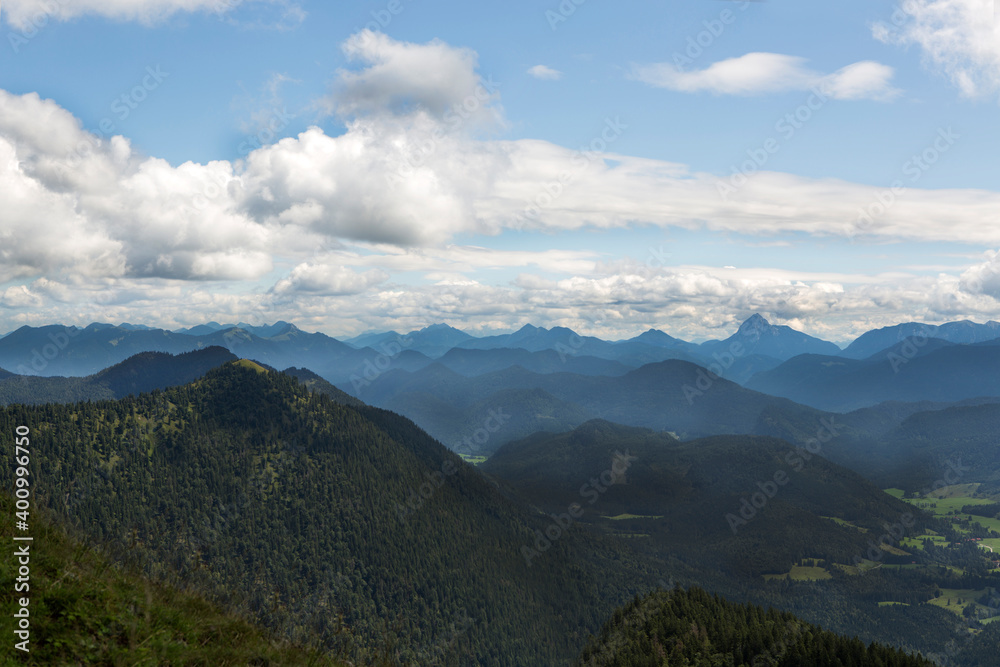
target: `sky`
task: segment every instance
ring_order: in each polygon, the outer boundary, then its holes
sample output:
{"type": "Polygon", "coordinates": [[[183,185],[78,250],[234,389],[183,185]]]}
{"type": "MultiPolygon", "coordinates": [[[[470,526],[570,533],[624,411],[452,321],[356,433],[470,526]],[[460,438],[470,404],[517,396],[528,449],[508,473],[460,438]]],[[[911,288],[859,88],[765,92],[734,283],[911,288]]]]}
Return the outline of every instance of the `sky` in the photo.
{"type": "Polygon", "coordinates": [[[992,0],[921,0],[814,3],[740,0],[469,2],[402,0],[324,3],[307,0],[0,0],[0,332],[26,325],[125,322],[176,329],[205,322],[293,322],[303,329],[345,338],[372,330],[411,330],[442,321],[480,336],[534,323],[618,340],[654,327],[691,341],[725,337],[753,312],[836,343],[899,321],[1000,320],[1000,196],[996,158],[1000,151],[1000,18],[992,0]]]}

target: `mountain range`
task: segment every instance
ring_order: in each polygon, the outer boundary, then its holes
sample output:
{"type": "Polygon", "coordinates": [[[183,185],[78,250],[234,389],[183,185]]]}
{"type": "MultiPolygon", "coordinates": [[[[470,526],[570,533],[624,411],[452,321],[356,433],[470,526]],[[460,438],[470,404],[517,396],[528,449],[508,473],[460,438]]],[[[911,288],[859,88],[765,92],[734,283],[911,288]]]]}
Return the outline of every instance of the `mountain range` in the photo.
{"type": "MultiPolygon", "coordinates": [[[[599,354],[624,344],[688,354],[653,332],[642,343],[569,340],[568,353],[564,348],[452,348],[433,360],[397,334],[356,347],[288,325],[258,334],[238,327],[202,334],[94,325],[61,339],[58,328],[37,330],[73,364],[97,364],[113,351],[162,341],[204,345],[188,352],[143,351],[84,377],[0,375],[0,431],[30,423],[42,493],[35,498],[72,533],[101,542],[111,558],[131,560],[156,581],[184,581],[227,612],[245,616],[299,646],[316,645],[357,665],[375,661],[380,651],[396,651],[399,663],[432,664],[439,652],[458,664],[563,664],[576,656],[617,607],[668,578],[794,613],[809,623],[913,651],[942,653],[956,634],[948,622],[951,612],[929,603],[946,590],[982,590],[992,584],[977,546],[927,552],[897,539],[872,551],[872,540],[906,519],[906,530],[959,544],[962,530],[901,500],[947,479],[988,498],[1000,493],[1000,458],[996,454],[1000,397],[951,398],[962,387],[956,380],[932,400],[914,395],[841,413],[751,388],[757,382],[813,374],[817,382],[871,399],[897,385],[875,381],[889,369],[914,387],[948,371],[990,387],[986,369],[999,345],[910,338],[866,360],[809,352],[781,362],[742,386],[695,362],[672,357],[634,367],[599,354]],[[332,351],[343,355],[322,373],[304,365],[274,365],[332,351]],[[343,379],[337,364],[361,358],[372,363],[362,383],[343,379]],[[859,576],[859,563],[920,568],[859,576]],[[791,583],[803,571],[819,580],[791,583]],[[206,344],[218,337],[232,349],[206,344]]],[[[771,332],[760,317],[711,349],[718,366],[754,350],[784,354],[769,337],[817,346],[789,331],[771,332]]],[[[21,329],[8,350],[24,350],[32,331],[21,329]]],[[[0,470],[4,484],[13,484],[10,468],[0,470]]]]}
{"type": "MultiPolygon", "coordinates": [[[[184,582],[233,613],[247,615],[296,643],[321,640],[324,649],[366,665],[387,641],[399,659],[427,665],[446,654],[460,665],[565,664],[621,603],[655,588],[660,577],[698,583],[730,596],[746,596],[757,603],[796,610],[805,620],[874,641],[883,627],[895,628],[890,641],[909,650],[941,650],[949,637],[945,612],[930,605],[880,607],[870,599],[922,603],[935,596],[934,582],[901,573],[901,583],[873,593],[859,576],[834,577],[823,590],[823,606],[808,601],[808,589],[778,591],[759,575],[786,571],[806,556],[849,567],[854,555],[866,552],[870,535],[912,510],[858,475],[820,456],[796,470],[797,448],[777,438],[735,435],[682,442],[669,434],[593,420],[562,434],[536,434],[502,447],[482,470],[472,468],[400,415],[361,404],[330,401],[331,386],[300,368],[296,377],[243,360],[229,361],[184,385],[109,401],[40,406],[12,405],[0,412],[0,431],[32,423],[33,465],[46,473],[38,502],[72,529],[160,580],[184,582]],[[768,499],[750,515],[745,507],[756,492],[768,499]],[[348,634],[329,624],[341,614],[348,634]]],[[[0,469],[0,479],[10,489],[14,468],[0,469]]],[[[939,526],[922,514],[914,526],[939,526]]]]}

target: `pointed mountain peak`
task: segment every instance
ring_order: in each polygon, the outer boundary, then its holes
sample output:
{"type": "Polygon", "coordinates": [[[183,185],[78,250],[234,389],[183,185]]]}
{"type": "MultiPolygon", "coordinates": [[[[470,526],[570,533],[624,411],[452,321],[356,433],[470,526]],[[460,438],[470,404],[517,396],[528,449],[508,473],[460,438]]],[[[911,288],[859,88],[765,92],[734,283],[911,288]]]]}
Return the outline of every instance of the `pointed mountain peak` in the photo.
{"type": "Polygon", "coordinates": [[[465,333],[445,323],[438,323],[429,325],[420,330],[420,332],[431,332],[452,331],[456,331],[460,333],[465,333]]]}
{"type": "Polygon", "coordinates": [[[740,334],[747,335],[759,332],[770,327],[771,326],[767,320],[758,313],[757,312],[740,325],[738,332],[740,334]]]}

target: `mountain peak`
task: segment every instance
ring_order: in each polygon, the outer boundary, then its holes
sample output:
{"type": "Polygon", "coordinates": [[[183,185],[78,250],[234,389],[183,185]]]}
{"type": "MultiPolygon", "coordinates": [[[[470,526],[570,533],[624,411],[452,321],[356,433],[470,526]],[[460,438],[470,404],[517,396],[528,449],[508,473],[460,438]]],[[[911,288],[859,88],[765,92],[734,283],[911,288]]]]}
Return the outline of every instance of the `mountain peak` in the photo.
{"type": "Polygon", "coordinates": [[[419,331],[424,332],[428,332],[451,331],[458,331],[461,333],[465,333],[445,323],[430,324],[419,331]]]}
{"type": "Polygon", "coordinates": [[[762,316],[758,313],[753,314],[753,315],[740,325],[738,333],[746,335],[763,330],[770,327],[769,322],[762,316]]]}

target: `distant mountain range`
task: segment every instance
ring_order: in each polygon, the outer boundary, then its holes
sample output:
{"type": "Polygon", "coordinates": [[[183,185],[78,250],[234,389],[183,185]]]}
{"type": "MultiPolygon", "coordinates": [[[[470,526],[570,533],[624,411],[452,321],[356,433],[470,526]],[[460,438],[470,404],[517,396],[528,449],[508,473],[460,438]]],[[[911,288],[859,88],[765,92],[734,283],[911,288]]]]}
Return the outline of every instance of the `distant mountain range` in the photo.
{"type": "MultiPolygon", "coordinates": [[[[709,379],[691,377],[680,385],[714,384],[717,376],[753,390],[826,411],[845,412],[889,401],[950,403],[980,397],[1000,396],[1000,323],[957,322],[934,326],[910,322],[865,333],[842,351],[834,344],[781,325],[773,325],[757,313],[743,322],[729,338],[694,344],[653,329],[627,340],[609,341],[557,327],[549,329],[527,325],[510,334],[476,337],[442,323],[404,334],[393,331],[369,333],[342,341],[321,333],[307,333],[288,321],[265,325],[209,323],[171,332],[138,324],[92,324],[84,328],[59,326],[23,327],[0,338],[0,380],[5,375],[86,378],[142,352],[180,354],[216,347],[275,368],[304,368],[361,400],[404,412],[446,443],[462,439],[481,410],[472,406],[502,391],[511,404],[547,406],[523,423],[562,429],[594,417],[617,418],[612,407],[620,401],[606,393],[592,409],[580,403],[569,384],[592,391],[617,391],[629,383],[634,371],[672,361],[703,369],[709,379]],[[468,388],[458,393],[437,387],[443,383],[468,388]],[[470,388],[467,378],[479,378],[470,388]]],[[[636,424],[660,428],[668,423],[686,433],[707,435],[690,410],[687,418],[647,418],[636,424]]],[[[715,417],[718,432],[726,432],[731,419],[715,417]]],[[[676,393],[677,385],[670,380],[664,385],[676,393]]]]}
{"type": "Polygon", "coordinates": [[[788,361],[773,369],[759,373],[746,382],[746,387],[822,409],[844,412],[886,401],[935,401],[950,402],[985,396],[1000,396],[1000,345],[993,341],[971,345],[960,345],[937,339],[914,339],[910,338],[865,359],[852,359],[841,356],[801,355],[788,361]]]}
{"type": "Polygon", "coordinates": [[[843,356],[855,359],[867,358],[906,340],[912,338],[919,340],[931,338],[958,344],[971,344],[1000,339],[1000,322],[990,321],[984,324],[979,324],[966,320],[938,325],[930,325],[915,323],[904,323],[867,332],[851,343],[843,352],[843,356]]]}
{"type": "MultiPolygon", "coordinates": [[[[319,344],[342,356],[349,350],[385,352],[382,347],[415,352],[430,359],[438,359],[454,349],[479,350],[518,349],[533,352],[552,350],[564,356],[587,356],[620,361],[631,367],[670,358],[723,365],[723,371],[731,370],[723,362],[732,354],[737,362],[748,357],[784,361],[806,353],[864,359],[911,338],[922,340],[930,338],[965,345],[1000,339],[1000,322],[992,321],[982,324],[964,321],[933,325],[910,322],[868,331],[842,350],[837,345],[782,325],[773,325],[759,314],[753,314],[727,339],[691,343],[654,328],[626,340],[608,341],[592,336],[583,336],[566,327],[543,328],[528,324],[513,333],[478,337],[445,324],[435,324],[404,334],[395,331],[371,332],[340,341],[321,333],[308,334],[285,320],[265,325],[209,323],[171,331],[140,324],[123,323],[118,325],[95,323],[84,328],[63,326],[23,327],[0,336],[0,366],[12,372],[19,365],[37,374],[52,375],[54,366],[63,372],[75,365],[66,358],[84,359],[84,354],[67,352],[63,334],[73,339],[74,347],[79,347],[79,336],[88,343],[91,357],[97,352],[94,346],[134,351],[185,352],[222,339],[233,344],[258,344],[265,339],[292,348],[308,339],[312,347],[319,344]],[[50,345],[54,345],[61,360],[49,359],[53,354],[50,345]],[[32,354],[39,351],[40,360],[32,354]]],[[[275,354],[295,354],[292,350],[271,351],[275,354]]],[[[129,355],[118,352],[119,362],[129,355]]],[[[109,358],[117,355],[105,349],[109,358]]]]}

